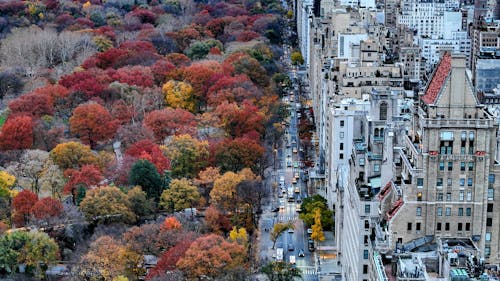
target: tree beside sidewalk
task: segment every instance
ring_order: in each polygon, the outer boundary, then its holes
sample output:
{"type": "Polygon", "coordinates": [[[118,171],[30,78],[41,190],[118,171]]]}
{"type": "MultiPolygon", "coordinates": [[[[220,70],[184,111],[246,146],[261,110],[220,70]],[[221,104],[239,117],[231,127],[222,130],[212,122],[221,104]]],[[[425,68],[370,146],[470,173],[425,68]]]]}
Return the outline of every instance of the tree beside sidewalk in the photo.
{"type": "Polygon", "coordinates": [[[276,223],[273,228],[270,234],[270,238],[273,243],[272,249],[274,249],[277,240],[282,233],[289,229],[294,229],[294,225],[293,222],[290,222],[286,223],[276,223]]]}

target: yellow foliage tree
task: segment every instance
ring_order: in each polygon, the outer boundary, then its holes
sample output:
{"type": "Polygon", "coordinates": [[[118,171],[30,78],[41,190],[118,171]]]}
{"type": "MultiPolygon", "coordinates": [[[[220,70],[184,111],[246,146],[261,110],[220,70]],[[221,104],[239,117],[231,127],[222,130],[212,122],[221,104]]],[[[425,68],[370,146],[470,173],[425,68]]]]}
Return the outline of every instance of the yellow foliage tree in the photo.
{"type": "Polygon", "coordinates": [[[187,208],[191,208],[197,204],[200,198],[200,196],[196,187],[197,186],[192,185],[190,181],[184,178],[180,179],[176,179],[172,180],[170,184],[168,189],[164,190],[161,196],[160,201],[160,205],[164,208],[171,211],[178,211],[187,208]]]}
{"type": "Polygon", "coordinates": [[[318,207],[316,210],[315,208],[314,219],[315,223],[311,226],[312,230],[311,239],[315,240],[316,241],[324,241],[325,239],[321,223],[321,211],[318,207]]]}
{"type": "Polygon", "coordinates": [[[88,2],[85,2],[82,6],[83,9],[87,9],[91,7],[91,5],[90,1],[86,1],[88,2]]]}
{"type": "Polygon", "coordinates": [[[97,157],[91,152],[90,146],[86,145],[76,142],[71,141],[69,142],[61,143],[56,146],[50,153],[50,155],[55,164],[57,164],[60,168],[64,170],[70,168],[79,168],[83,165],[88,164],[93,164],[97,162],[97,157]]]}
{"type": "Polygon", "coordinates": [[[164,84],[162,89],[165,96],[166,103],[171,107],[176,108],[181,108],[189,111],[194,113],[195,107],[195,103],[193,97],[193,90],[192,86],[188,83],[179,81],[171,80],[164,84]]]}
{"type": "Polygon", "coordinates": [[[11,188],[15,185],[16,180],[15,176],[11,175],[8,173],[4,171],[0,171],[0,197],[5,197],[5,198],[10,197],[12,196],[12,192],[11,188]]]}
{"type": "Polygon", "coordinates": [[[213,188],[210,194],[211,203],[216,205],[222,210],[227,211],[234,210],[236,207],[235,200],[236,202],[236,188],[239,183],[244,180],[244,177],[233,172],[227,172],[215,180],[213,188]]]}
{"type": "Polygon", "coordinates": [[[230,240],[246,247],[248,246],[249,239],[248,234],[245,228],[237,228],[235,225],[232,230],[231,230],[229,234],[229,238],[230,240]]]}

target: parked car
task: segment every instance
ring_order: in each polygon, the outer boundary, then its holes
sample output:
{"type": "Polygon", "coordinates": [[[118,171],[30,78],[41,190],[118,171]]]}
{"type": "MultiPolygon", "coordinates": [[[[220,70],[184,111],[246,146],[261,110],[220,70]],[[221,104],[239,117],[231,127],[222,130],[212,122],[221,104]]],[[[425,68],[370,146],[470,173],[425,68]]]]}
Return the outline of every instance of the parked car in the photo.
{"type": "Polygon", "coordinates": [[[304,250],[302,249],[301,248],[298,252],[298,256],[301,257],[305,257],[304,250]]]}

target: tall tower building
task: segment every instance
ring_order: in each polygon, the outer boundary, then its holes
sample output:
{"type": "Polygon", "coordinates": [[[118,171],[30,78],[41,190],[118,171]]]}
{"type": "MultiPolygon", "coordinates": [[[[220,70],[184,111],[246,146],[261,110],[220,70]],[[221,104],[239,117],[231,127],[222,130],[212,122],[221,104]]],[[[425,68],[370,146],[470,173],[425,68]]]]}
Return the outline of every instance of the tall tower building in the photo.
{"type": "Polygon", "coordinates": [[[398,157],[394,159],[394,179],[383,187],[379,195],[381,202],[381,210],[385,215],[382,226],[389,240],[390,248],[409,251],[438,237],[470,238],[481,251],[481,256],[487,263],[498,264],[500,260],[499,255],[499,234],[500,198],[499,194],[500,170],[498,164],[495,160],[497,127],[495,120],[478,101],[474,94],[470,71],[466,70],[466,58],[462,55],[452,55],[445,53],[433,74],[430,82],[421,96],[420,101],[407,135],[398,137],[401,145],[398,157]]]}

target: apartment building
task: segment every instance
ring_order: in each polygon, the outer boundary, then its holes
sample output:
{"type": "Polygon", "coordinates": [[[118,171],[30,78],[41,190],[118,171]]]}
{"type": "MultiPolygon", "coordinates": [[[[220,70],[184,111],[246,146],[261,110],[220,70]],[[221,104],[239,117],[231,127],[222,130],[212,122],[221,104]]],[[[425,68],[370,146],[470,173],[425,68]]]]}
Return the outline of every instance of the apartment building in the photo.
{"type": "Polygon", "coordinates": [[[396,251],[411,249],[418,239],[430,239],[451,237],[462,238],[469,238],[477,244],[480,255],[488,263],[499,264],[499,219],[500,213],[495,203],[500,199],[497,189],[500,169],[495,159],[497,127],[495,120],[478,101],[475,95],[470,72],[466,68],[466,58],[462,55],[451,55],[446,53],[435,70],[429,83],[420,98],[420,104],[414,113],[412,125],[407,134],[402,136],[402,146],[398,148],[400,156],[394,160],[394,176],[380,192],[381,212],[384,216],[380,223],[379,237],[384,237],[390,248],[396,251]]]}

